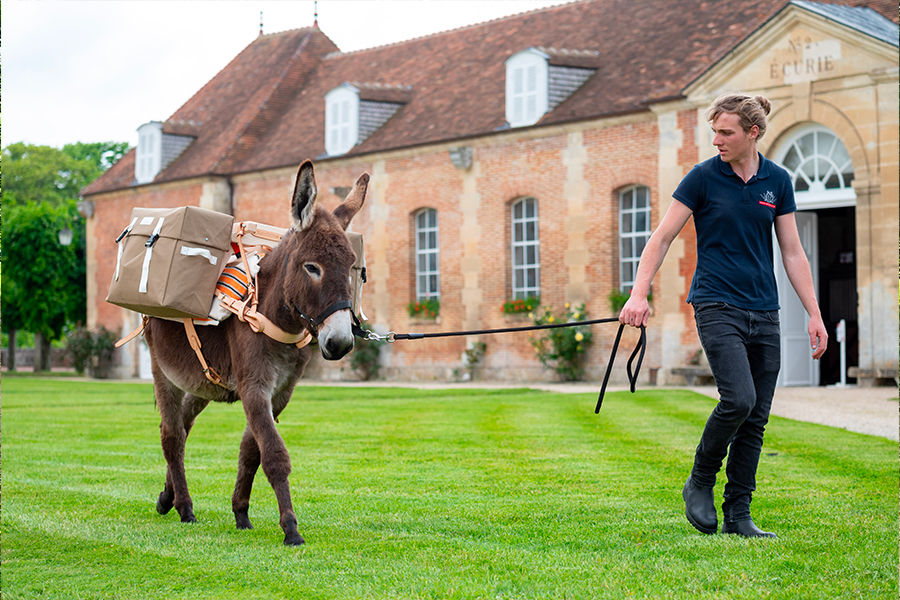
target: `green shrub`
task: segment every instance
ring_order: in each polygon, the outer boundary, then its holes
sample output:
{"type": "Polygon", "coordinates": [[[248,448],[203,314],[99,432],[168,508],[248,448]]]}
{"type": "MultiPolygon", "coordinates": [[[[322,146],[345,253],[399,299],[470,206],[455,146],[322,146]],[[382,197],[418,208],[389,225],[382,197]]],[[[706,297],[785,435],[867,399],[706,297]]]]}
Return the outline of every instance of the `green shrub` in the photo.
{"type": "MultiPolygon", "coordinates": [[[[531,336],[531,342],[540,361],[543,365],[556,371],[563,381],[577,381],[584,377],[583,360],[587,347],[592,341],[592,332],[589,325],[565,327],[545,330],[541,337],[531,336]]],[[[558,316],[553,314],[552,307],[548,306],[534,319],[535,325],[540,325],[588,320],[584,303],[574,310],[566,303],[564,313],[558,316]]]]}
{"type": "MultiPolygon", "coordinates": [[[[383,340],[371,340],[360,338],[355,339],[355,346],[350,356],[350,362],[353,369],[360,377],[363,381],[367,381],[377,378],[380,370],[380,348],[387,342],[383,340]]],[[[362,324],[362,329],[366,331],[372,331],[372,327],[367,324],[362,324]]]]}
{"type": "Polygon", "coordinates": [[[482,360],[486,351],[486,344],[483,342],[477,342],[468,347],[464,352],[464,365],[467,372],[469,373],[470,379],[474,379],[475,375],[475,370],[482,360]]]}
{"type": "Polygon", "coordinates": [[[82,375],[87,371],[93,378],[108,378],[116,342],[118,337],[115,333],[101,326],[93,331],[80,325],[66,333],[66,349],[78,374],[82,375]]]}

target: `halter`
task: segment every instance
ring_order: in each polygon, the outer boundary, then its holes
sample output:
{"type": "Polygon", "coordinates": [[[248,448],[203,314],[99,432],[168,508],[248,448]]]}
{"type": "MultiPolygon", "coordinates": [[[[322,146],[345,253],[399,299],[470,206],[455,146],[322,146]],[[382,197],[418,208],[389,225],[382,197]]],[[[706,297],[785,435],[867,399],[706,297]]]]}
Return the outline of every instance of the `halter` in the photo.
{"type": "Polygon", "coordinates": [[[318,338],[318,328],[331,315],[340,310],[351,308],[351,301],[337,301],[325,309],[315,318],[311,318],[304,313],[297,305],[292,303],[291,306],[305,322],[308,329],[313,337],[318,338]]]}

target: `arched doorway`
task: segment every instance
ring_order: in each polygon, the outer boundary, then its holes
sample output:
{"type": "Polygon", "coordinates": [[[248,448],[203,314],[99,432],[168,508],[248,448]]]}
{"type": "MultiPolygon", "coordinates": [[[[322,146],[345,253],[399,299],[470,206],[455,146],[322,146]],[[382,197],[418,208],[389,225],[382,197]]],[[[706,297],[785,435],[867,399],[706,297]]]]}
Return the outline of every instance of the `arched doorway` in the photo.
{"type": "Polygon", "coordinates": [[[833,131],[819,124],[810,124],[795,129],[779,145],[771,157],[791,174],[798,209],[796,218],[802,244],[809,260],[820,306],[830,339],[828,350],[819,363],[812,360],[807,329],[808,317],[790,283],[784,270],[777,244],[775,267],[782,313],[782,366],[778,384],[784,386],[832,384],[840,381],[840,355],[836,335],[837,324],[843,319],[846,323],[847,365],[858,365],[858,326],[856,272],[856,194],[851,185],[854,178],[854,168],[846,147],[833,131]]]}

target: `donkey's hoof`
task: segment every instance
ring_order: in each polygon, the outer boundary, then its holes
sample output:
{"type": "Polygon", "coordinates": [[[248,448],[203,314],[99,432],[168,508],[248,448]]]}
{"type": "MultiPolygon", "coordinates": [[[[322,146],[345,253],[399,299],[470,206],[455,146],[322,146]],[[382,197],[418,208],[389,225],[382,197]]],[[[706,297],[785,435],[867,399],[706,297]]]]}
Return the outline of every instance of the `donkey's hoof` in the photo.
{"type": "Polygon", "coordinates": [[[297,532],[285,534],[284,545],[293,546],[298,546],[304,544],[305,542],[304,538],[297,532]]]}
{"type": "Polygon", "coordinates": [[[188,506],[183,509],[178,510],[181,518],[181,523],[196,523],[197,520],[193,512],[192,507],[188,506]]]}
{"type": "Polygon", "coordinates": [[[164,515],[168,514],[174,505],[174,491],[164,490],[159,495],[156,505],[156,509],[159,514],[164,515]]]}
{"type": "Polygon", "coordinates": [[[248,513],[248,509],[244,509],[242,510],[234,511],[235,518],[236,522],[236,528],[240,530],[246,530],[253,529],[252,525],[249,519],[248,513]]]}

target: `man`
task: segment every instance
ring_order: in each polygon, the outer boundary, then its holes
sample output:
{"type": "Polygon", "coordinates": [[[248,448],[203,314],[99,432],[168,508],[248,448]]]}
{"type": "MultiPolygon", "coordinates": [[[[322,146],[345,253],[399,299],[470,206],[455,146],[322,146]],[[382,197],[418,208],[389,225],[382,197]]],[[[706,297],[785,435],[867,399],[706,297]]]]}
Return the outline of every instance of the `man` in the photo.
{"type": "Polygon", "coordinates": [[[786,273],[810,318],[808,327],[813,359],[820,359],[827,347],[827,335],[816,299],[810,268],[799,239],[794,213],[796,209],[790,175],[758,153],[757,142],[764,135],[771,106],[766,98],[735,93],[718,97],[707,112],[719,155],[695,166],[676,189],[673,202],[643,252],[631,297],[619,315],[620,322],[636,327],[648,323],[648,288],[670,245],[692,215],[697,232],[697,265],[687,301],[693,305],[698,332],[721,398],[706,423],[683,494],[687,519],[699,531],[710,534],[719,530],[713,488],[727,452],[728,456],[723,502],[723,533],[754,537],[777,537],[756,527],[750,515],[751,496],[755,488],[757,467],[780,364],[780,334],[778,297],[773,267],[772,224],[781,250],[786,273]]]}

